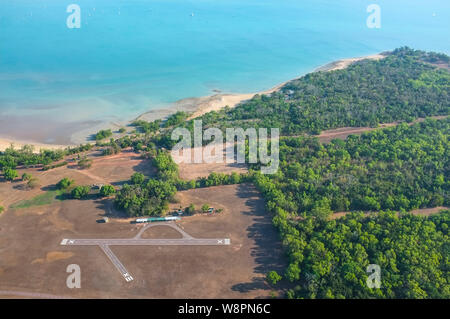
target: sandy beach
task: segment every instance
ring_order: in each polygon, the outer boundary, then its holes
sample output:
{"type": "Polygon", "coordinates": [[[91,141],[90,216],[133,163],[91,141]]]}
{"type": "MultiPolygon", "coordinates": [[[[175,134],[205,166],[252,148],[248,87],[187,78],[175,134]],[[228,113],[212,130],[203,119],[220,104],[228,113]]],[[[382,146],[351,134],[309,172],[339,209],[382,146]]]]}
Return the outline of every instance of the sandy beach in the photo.
{"type": "Polygon", "coordinates": [[[174,103],[172,107],[166,109],[152,110],[141,115],[137,119],[141,120],[152,121],[158,119],[162,119],[178,111],[183,111],[192,113],[189,119],[195,118],[212,111],[217,111],[226,106],[233,107],[245,101],[250,99],[257,94],[269,94],[278,90],[288,82],[284,82],[271,89],[264,91],[254,93],[234,94],[215,94],[210,96],[190,98],[183,99],[174,103]]]}
{"type": "Polygon", "coordinates": [[[54,150],[67,148],[66,147],[70,145],[62,145],[48,144],[31,142],[8,139],[0,138],[0,151],[3,151],[11,146],[11,144],[13,145],[15,149],[19,149],[23,147],[25,145],[31,145],[34,147],[34,151],[37,152],[42,149],[54,150]]]}
{"type": "Polygon", "coordinates": [[[387,56],[386,53],[380,53],[362,57],[351,58],[338,60],[317,68],[314,72],[323,71],[332,71],[337,70],[344,69],[350,65],[351,64],[359,61],[368,59],[371,60],[378,60],[382,59],[387,56]]]}
{"type": "MultiPolygon", "coordinates": [[[[251,99],[255,94],[269,94],[278,90],[287,83],[296,79],[291,79],[272,88],[264,91],[240,94],[226,93],[220,93],[209,96],[201,97],[193,97],[180,100],[176,102],[170,107],[162,109],[153,109],[137,117],[136,119],[148,121],[153,121],[157,119],[165,119],[170,115],[178,111],[183,111],[191,113],[191,119],[212,111],[217,111],[226,106],[232,108],[247,100],[251,99]]],[[[17,139],[9,137],[0,137],[0,151],[3,151],[13,143],[16,148],[20,148],[24,145],[33,145],[37,153],[41,149],[59,149],[84,143],[91,142],[90,136],[101,129],[116,129],[122,125],[115,123],[91,123],[91,125],[81,127],[77,130],[73,129],[66,132],[69,134],[62,139],[63,143],[56,144],[21,140],[19,136],[17,139]]],[[[335,61],[315,69],[313,72],[323,71],[323,72],[343,69],[355,62],[367,59],[379,60],[385,57],[386,53],[381,53],[363,57],[349,58],[335,61]]],[[[32,129],[39,133],[38,128],[34,127],[32,129]]],[[[36,134],[36,139],[39,140],[39,134],[36,134]]],[[[57,135],[64,134],[64,132],[58,132],[57,135]]],[[[11,135],[15,135],[13,131],[11,135]]]]}

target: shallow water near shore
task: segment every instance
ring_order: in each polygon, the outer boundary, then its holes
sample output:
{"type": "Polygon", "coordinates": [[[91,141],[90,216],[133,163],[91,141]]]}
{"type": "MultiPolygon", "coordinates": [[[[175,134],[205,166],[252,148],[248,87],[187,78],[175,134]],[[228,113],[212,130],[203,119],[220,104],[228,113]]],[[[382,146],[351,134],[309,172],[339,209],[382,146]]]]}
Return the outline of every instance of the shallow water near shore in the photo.
{"type": "Polygon", "coordinates": [[[222,93],[242,93],[262,91],[311,71],[320,66],[338,59],[372,54],[406,45],[419,49],[449,53],[448,31],[450,27],[450,2],[431,0],[426,2],[415,0],[377,1],[381,8],[382,29],[369,29],[366,24],[368,6],[373,1],[353,0],[334,1],[264,0],[152,0],[73,0],[81,9],[81,29],[68,29],[66,25],[68,3],[55,0],[13,0],[0,3],[0,136],[57,144],[73,141],[72,136],[79,131],[93,132],[102,124],[115,123],[121,125],[145,112],[168,107],[183,99],[222,93]]]}

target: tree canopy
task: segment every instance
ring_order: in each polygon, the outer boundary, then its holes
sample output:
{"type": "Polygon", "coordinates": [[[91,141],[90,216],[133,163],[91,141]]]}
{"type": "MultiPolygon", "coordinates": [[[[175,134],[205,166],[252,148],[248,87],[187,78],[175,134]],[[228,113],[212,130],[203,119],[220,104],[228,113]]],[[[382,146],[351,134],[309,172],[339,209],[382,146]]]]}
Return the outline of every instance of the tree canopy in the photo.
{"type": "Polygon", "coordinates": [[[322,144],[315,138],[302,137],[296,138],[285,138],[280,141],[280,168],[277,174],[269,176],[258,176],[257,183],[270,202],[295,215],[310,215],[325,217],[333,212],[339,212],[351,210],[375,211],[382,210],[401,210],[408,211],[412,209],[450,205],[450,181],[449,177],[450,157],[450,118],[439,120],[428,120],[410,126],[403,124],[394,127],[367,132],[359,136],[349,136],[345,141],[335,140],[326,145],[322,144]]]}
{"type": "Polygon", "coordinates": [[[427,298],[450,298],[450,288],[448,262],[449,254],[449,240],[448,227],[450,220],[450,210],[427,217],[404,214],[400,216],[393,212],[382,212],[369,216],[359,213],[353,213],[339,219],[328,221],[318,221],[311,218],[295,222],[280,219],[278,225],[283,233],[290,263],[286,270],[286,278],[295,283],[295,287],[288,292],[290,298],[412,298],[416,299],[427,298]],[[366,282],[369,275],[366,268],[370,264],[380,265],[381,289],[369,288],[366,282]]]}

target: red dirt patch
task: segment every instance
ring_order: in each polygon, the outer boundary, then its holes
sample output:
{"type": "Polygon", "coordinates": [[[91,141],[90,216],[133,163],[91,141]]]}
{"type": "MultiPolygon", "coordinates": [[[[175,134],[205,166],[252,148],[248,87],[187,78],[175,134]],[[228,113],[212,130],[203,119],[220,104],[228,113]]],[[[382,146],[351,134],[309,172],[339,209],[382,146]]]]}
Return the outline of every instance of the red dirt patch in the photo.
{"type": "MultiPolygon", "coordinates": [[[[391,127],[398,125],[401,122],[395,122],[391,123],[380,124],[378,127],[346,127],[335,129],[323,131],[321,134],[317,136],[322,143],[328,143],[332,141],[330,140],[337,139],[346,139],[350,135],[361,134],[365,132],[391,127]]],[[[407,125],[412,125],[416,123],[423,122],[426,118],[419,118],[407,125]]],[[[433,116],[429,118],[438,119],[443,119],[449,116],[433,116]]]]}
{"type": "MultiPolygon", "coordinates": [[[[196,179],[202,177],[208,177],[212,172],[219,173],[230,174],[233,172],[240,173],[244,173],[248,172],[246,164],[226,163],[225,158],[225,149],[223,159],[225,160],[221,163],[194,163],[194,153],[197,148],[193,148],[191,154],[191,163],[187,163],[178,161],[179,170],[180,178],[187,180],[191,180],[196,179]]],[[[180,152],[180,157],[177,156],[173,157],[175,161],[182,156],[184,152],[180,152]]],[[[204,150],[205,146],[201,149],[204,150]]]]}

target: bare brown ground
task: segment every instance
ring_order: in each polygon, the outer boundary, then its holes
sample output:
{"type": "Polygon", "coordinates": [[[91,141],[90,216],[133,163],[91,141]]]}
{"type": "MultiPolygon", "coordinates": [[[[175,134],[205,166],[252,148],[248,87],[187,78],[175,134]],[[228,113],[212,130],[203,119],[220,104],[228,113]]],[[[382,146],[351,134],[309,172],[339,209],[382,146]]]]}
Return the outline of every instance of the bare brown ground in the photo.
{"type": "Polygon", "coordinates": [[[439,212],[441,212],[439,211],[450,209],[447,207],[440,206],[440,207],[429,208],[417,209],[410,212],[414,215],[428,216],[439,212]]]}
{"type": "Polygon", "coordinates": [[[68,167],[75,170],[80,174],[87,176],[92,180],[98,183],[109,184],[114,184],[120,181],[125,181],[129,179],[133,173],[138,172],[144,173],[146,175],[152,175],[154,171],[149,160],[144,160],[136,153],[131,150],[126,150],[118,154],[110,156],[102,156],[92,157],[93,160],[91,168],[87,169],[79,169],[74,163],[68,167]]]}
{"type": "Polygon", "coordinates": [[[162,226],[157,226],[151,227],[145,231],[144,232],[141,236],[141,238],[158,238],[171,239],[175,239],[182,238],[182,236],[179,232],[174,229],[170,227],[161,225],[162,226]]]}
{"type": "Polygon", "coordinates": [[[427,63],[430,64],[438,68],[448,70],[450,71],[450,64],[442,62],[438,63],[427,63]]]}
{"type": "MultiPolygon", "coordinates": [[[[48,205],[21,210],[8,210],[0,216],[0,298],[18,297],[25,298],[73,297],[90,298],[245,298],[268,297],[271,290],[263,280],[264,274],[269,270],[282,268],[282,252],[276,231],[271,224],[271,217],[264,211],[264,203],[252,185],[232,185],[180,192],[181,206],[191,202],[200,203],[207,202],[226,209],[222,214],[211,216],[196,216],[184,218],[179,224],[187,233],[200,238],[231,238],[231,246],[210,247],[182,246],[140,247],[112,246],[112,250],[135,278],[133,282],[127,284],[99,247],[59,246],[62,238],[133,238],[143,226],[116,221],[113,217],[107,224],[95,223],[99,218],[110,213],[110,199],[74,200],[65,200],[48,205]],[[70,289],[66,287],[66,267],[70,264],[78,264],[81,268],[81,289],[70,289]]],[[[166,237],[179,236],[166,227],[154,227],[143,237],[166,237]]],[[[56,180],[63,175],[56,170],[47,173],[49,179],[56,180]]],[[[8,192],[13,191],[12,184],[0,183],[1,187],[9,186],[8,192]]],[[[76,174],[76,170],[60,169],[66,172],[76,174]]],[[[90,180],[87,176],[81,175],[80,179],[90,180]]]]}
{"type": "MultiPolygon", "coordinates": [[[[187,163],[184,161],[182,161],[183,151],[179,152],[178,156],[173,156],[174,161],[178,163],[179,169],[180,178],[187,180],[191,180],[196,179],[201,177],[205,177],[209,176],[212,172],[219,173],[230,174],[233,172],[239,173],[244,173],[248,172],[246,164],[226,163],[225,156],[228,145],[225,145],[225,149],[223,151],[223,163],[206,163],[204,160],[203,163],[194,163],[194,155],[198,148],[193,148],[191,152],[191,163],[187,163]]],[[[202,148],[202,155],[205,147],[202,148]]],[[[215,155],[213,153],[211,156],[215,155]]]]}
{"type": "Polygon", "coordinates": [[[321,134],[317,136],[322,143],[328,143],[332,141],[330,140],[337,139],[346,139],[350,135],[362,134],[362,133],[374,130],[379,129],[396,126],[398,123],[388,123],[386,124],[380,124],[380,126],[375,128],[369,127],[346,127],[335,129],[323,131],[321,134]]]}

